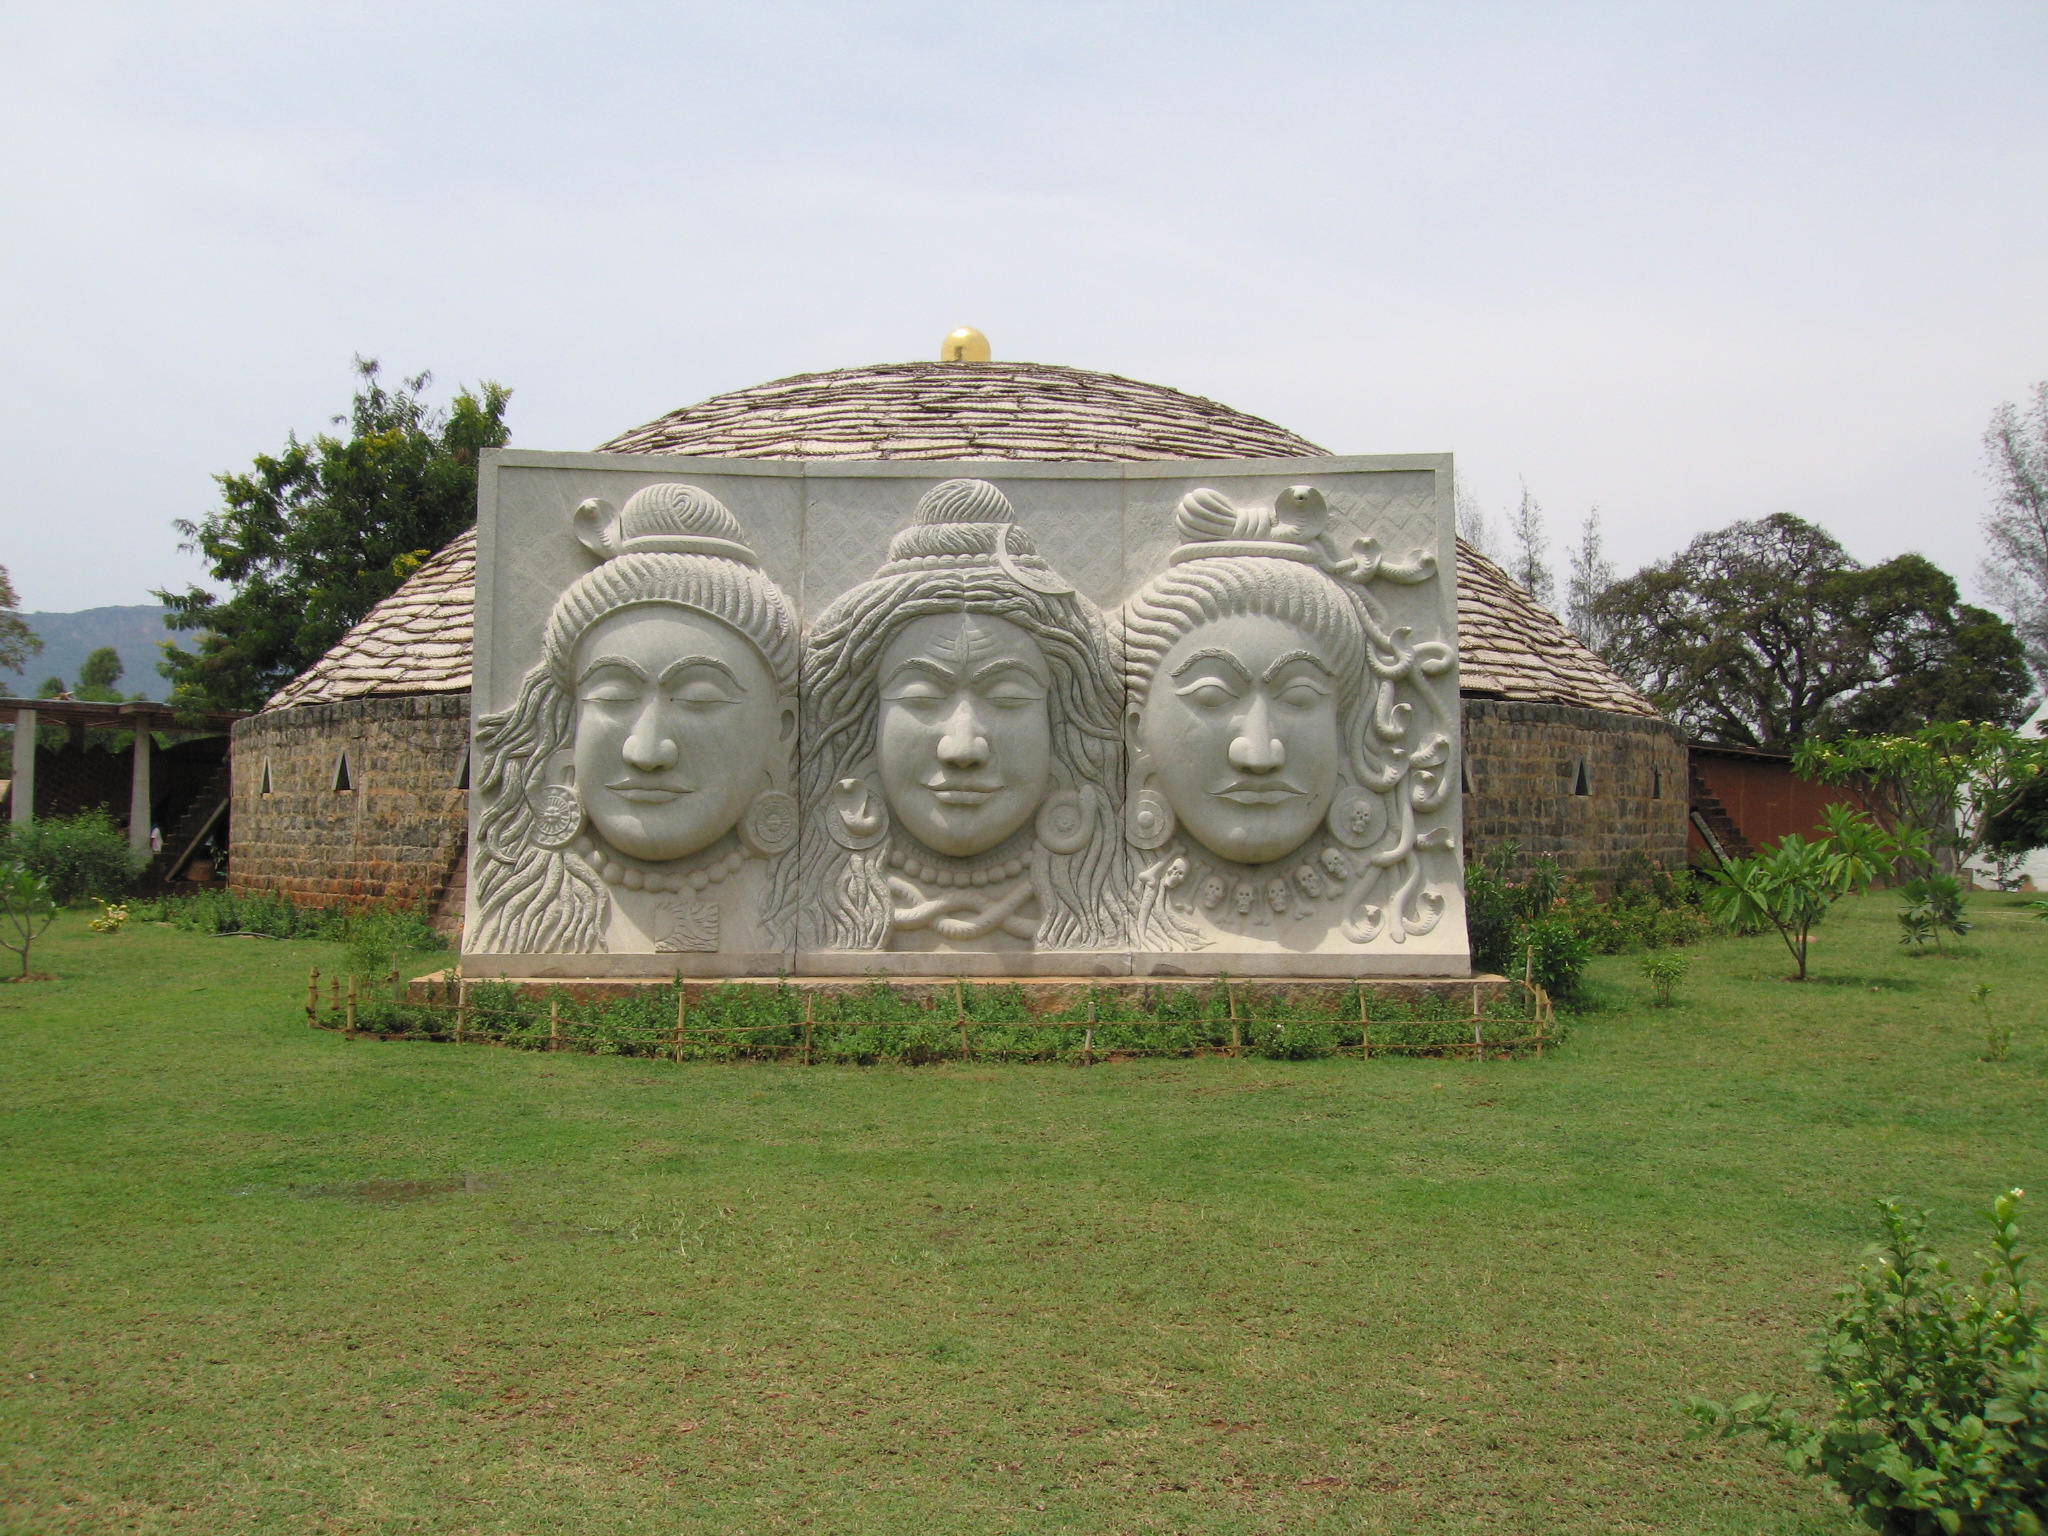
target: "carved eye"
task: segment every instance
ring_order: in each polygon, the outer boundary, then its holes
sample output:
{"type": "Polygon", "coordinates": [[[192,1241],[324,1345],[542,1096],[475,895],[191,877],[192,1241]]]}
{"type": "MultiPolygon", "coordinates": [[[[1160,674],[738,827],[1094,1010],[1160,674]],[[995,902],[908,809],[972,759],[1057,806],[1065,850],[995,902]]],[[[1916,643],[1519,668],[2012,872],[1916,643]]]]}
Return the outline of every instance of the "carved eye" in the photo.
{"type": "Polygon", "coordinates": [[[983,694],[986,701],[997,708],[1008,710],[1020,709],[1038,703],[1042,696],[1026,682],[1021,681],[997,682],[983,694]]]}
{"type": "Polygon", "coordinates": [[[1328,695],[1325,689],[1306,678],[1296,678],[1283,686],[1278,695],[1281,702],[1295,708],[1312,708],[1328,695]]]}
{"type": "Polygon", "coordinates": [[[709,679],[687,681],[673,693],[674,700],[680,704],[700,707],[733,704],[739,702],[728,689],[709,679]]]}
{"type": "Polygon", "coordinates": [[[886,701],[914,706],[929,706],[944,702],[947,696],[946,692],[935,683],[927,680],[911,680],[899,684],[885,694],[886,701]]]}
{"type": "Polygon", "coordinates": [[[1183,688],[1176,690],[1178,695],[1195,707],[1204,710],[1220,710],[1235,702],[1238,696],[1236,692],[1220,681],[1212,678],[1198,680],[1183,688]]]}
{"type": "Polygon", "coordinates": [[[635,683],[615,678],[601,680],[587,687],[582,696],[585,702],[599,704],[627,704],[637,702],[640,696],[640,689],[635,683]]]}

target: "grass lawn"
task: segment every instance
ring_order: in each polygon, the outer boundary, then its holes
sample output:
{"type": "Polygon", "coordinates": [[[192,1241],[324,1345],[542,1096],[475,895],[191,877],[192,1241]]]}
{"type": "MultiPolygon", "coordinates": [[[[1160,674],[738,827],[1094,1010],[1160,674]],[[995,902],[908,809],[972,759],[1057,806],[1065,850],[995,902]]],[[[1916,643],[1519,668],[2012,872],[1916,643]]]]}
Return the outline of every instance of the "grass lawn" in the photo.
{"type": "MultiPolygon", "coordinates": [[[[1595,964],[1596,1011],[1544,1062],[1147,1060],[1113,1066],[881,1069],[695,1065],[344,1039],[302,1025],[304,967],[338,958],[331,946],[195,937],[150,926],[107,939],[67,916],[36,959],[59,980],[0,988],[0,1528],[10,1532],[1506,1532],[1839,1533],[1857,1530],[1824,1489],[1786,1475],[1758,1448],[1686,1441],[1682,1398],[1777,1386],[1810,1401],[1801,1349],[1871,1232],[1869,1199],[1886,1193],[1935,1209],[1945,1242],[1974,1246],[1973,1212],[2003,1186],[2048,1184],[2048,927],[1985,895],[1962,958],[1902,954],[1886,897],[1847,904],[1818,934],[1813,984],[1794,987],[1774,937],[1709,945],[1671,1010],[1651,1010],[1631,957],[1595,964]],[[2010,1061],[1989,1064],[1967,994],[1980,979],[2020,1028],[2010,1061]]],[[[2048,1198],[2025,1223],[2048,1236],[2048,1198]]]]}

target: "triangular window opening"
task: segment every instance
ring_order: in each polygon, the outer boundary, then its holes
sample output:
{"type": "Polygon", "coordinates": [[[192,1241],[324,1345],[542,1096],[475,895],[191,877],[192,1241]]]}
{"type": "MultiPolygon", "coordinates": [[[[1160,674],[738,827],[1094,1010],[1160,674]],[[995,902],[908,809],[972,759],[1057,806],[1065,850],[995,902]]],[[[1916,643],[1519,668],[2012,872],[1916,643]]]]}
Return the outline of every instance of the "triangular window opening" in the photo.
{"type": "Polygon", "coordinates": [[[1578,761],[1573,792],[1575,796],[1583,797],[1591,795],[1589,770],[1587,760],[1581,757],[1578,761]]]}
{"type": "Polygon", "coordinates": [[[1652,799],[1663,799],[1663,782],[1661,768],[1653,767],[1651,794],[1652,799]]]}
{"type": "Polygon", "coordinates": [[[333,787],[336,793],[352,792],[354,787],[348,754],[345,750],[339,757],[335,774],[333,787]]]}
{"type": "Polygon", "coordinates": [[[273,781],[270,761],[266,758],[263,763],[259,795],[268,796],[273,794],[273,781]]]}
{"type": "Polygon", "coordinates": [[[455,786],[458,790],[465,791],[471,789],[471,762],[469,750],[465,749],[455,786]]]}

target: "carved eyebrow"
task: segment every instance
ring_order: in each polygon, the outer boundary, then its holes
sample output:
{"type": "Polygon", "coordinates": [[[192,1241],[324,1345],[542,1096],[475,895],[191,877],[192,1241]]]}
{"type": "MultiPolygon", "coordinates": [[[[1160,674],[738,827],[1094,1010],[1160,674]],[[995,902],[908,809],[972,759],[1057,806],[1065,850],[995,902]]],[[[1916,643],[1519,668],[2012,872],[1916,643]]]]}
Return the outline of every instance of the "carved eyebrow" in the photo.
{"type": "Polygon", "coordinates": [[[606,668],[618,668],[631,672],[644,683],[647,679],[645,671],[636,662],[624,657],[612,655],[602,655],[592,660],[579,676],[577,680],[579,686],[588,681],[592,674],[606,668]]]}
{"type": "Polygon", "coordinates": [[[1334,680],[1334,675],[1327,663],[1314,653],[1304,649],[1297,649],[1278,658],[1266,669],[1263,680],[1270,684],[1286,666],[1297,661],[1306,661],[1334,680]]]}
{"type": "Polygon", "coordinates": [[[1044,679],[1022,658],[1003,658],[982,667],[973,674],[972,681],[977,685],[1005,671],[1016,671],[1022,673],[1035,683],[1044,683],[1044,679]]]}
{"type": "Polygon", "coordinates": [[[1170,676],[1177,679],[1204,660],[1220,661],[1235,671],[1249,684],[1253,679],[1250,672],[1239,659],[1226,650],[1211,647],[1199,650],[1174,669],[1170,676]]]}
{"type": "Polygon", "coordinates": [[[662,680],[665,685],[679,672],[695,667],[706,667],[721,673],[738,692],[746,692],[745,686],[728,665],[717,658],[706,655],[694,655],[681,658],[669,665],[662,674],[662,680]]]}
{"type": "Polygon", "coordinates": [[[910,657],[896,664],[884,681],[884,687],[908,671],[924,674],[944,683],[951,684],[958,680],[957,670],[923,657],[910,657]]]}

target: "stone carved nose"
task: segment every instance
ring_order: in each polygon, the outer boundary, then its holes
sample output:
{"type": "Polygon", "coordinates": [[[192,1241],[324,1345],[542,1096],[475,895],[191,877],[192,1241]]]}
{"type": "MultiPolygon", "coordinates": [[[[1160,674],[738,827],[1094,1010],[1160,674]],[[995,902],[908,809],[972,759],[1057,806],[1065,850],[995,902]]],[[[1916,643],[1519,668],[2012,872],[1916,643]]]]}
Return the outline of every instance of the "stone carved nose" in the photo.
{"type": "Polygon", "coordinates": [[[1270,711],[1262,693],[1255,698],[1251,708],[1239,722],[1227,753],[1229,763],[1242,773],[1274,773],[1284,766],[1285,756],[1284,743],[1271,734],[1270,711]]]}
{"type": "Polygon", "coordinates": [[[679,756],[679,746],[672,731],[664,729],[658,704],[650,702],[649,706],[642,710],[622,748],[622,756],[630,767],[643,772],[658,772],[674,766],[679,756]]]}
{"type": "Polygon", "coordinates": [[[963,697],[947,719],[938,747],[938,756],[948,767],[971,768],[980,766],[988,760],[988,742],[981,728],[981,722],[971,700],[963,697]]]}

